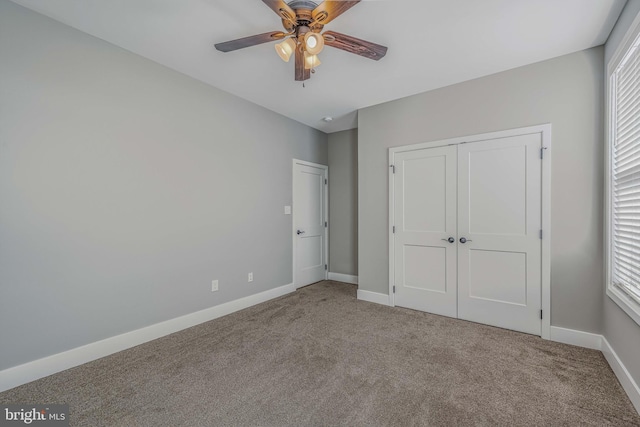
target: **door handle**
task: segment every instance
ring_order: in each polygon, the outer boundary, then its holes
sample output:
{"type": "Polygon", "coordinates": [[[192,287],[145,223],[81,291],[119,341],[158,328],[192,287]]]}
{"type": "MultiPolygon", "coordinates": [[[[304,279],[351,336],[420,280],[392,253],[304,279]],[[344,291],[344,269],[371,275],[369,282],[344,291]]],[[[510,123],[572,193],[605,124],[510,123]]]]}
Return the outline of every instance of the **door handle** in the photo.
{"type": "Polygon", "coordinates": [[[297,236],[298,235],[304,234],[306,232],[299,230],[297,230],[296,234],[297,232],[297,236]]]}
{"type": "Polygon", "coordinates": [[[464,238],[466,237],[461,237],[459,241],[463,244],[467,242],[472,242],[472,240],[468,239],[464,238]]]}
{"type": "Polygon", "coordinates": [[[450,237],[447,239],[444,238],[440,240],[446,241],[450,243],[454,243],[455,241],[456,240],[452,237],[450,237]]]}

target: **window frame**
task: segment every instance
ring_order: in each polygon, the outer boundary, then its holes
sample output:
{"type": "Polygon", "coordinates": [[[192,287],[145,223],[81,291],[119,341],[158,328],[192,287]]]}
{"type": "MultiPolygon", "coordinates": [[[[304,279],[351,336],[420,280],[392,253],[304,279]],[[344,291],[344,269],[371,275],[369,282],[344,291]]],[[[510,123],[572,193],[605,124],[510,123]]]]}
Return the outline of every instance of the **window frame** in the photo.
{"type": "Polygon", "coordinates": [[[605,264],[606,295],[612,300],[640,326],[640,302],[627,291],[612,282],[612,278],[613,220],[612,209],[613,201],[612,176],[613,144],[615,127],[616,99],[613,82],[617,68],[630,51],[640,36],[640,15],[638,15],[629,28],[607,65],[606,74],[606,122],[607,126],[606,137],[605,162],[605,264]]]}

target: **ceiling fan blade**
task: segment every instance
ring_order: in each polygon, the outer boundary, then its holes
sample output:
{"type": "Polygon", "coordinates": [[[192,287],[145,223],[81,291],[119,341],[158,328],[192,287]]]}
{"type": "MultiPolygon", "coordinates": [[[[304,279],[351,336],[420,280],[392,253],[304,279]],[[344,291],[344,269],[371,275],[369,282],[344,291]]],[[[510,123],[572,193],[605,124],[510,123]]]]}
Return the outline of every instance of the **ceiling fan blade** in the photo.
{"type": "Polygon", "coordinates": [[[287,35],[279,30],[238,39],[216,44],[215,45],[216,49],[223,52],[228,52],[252,46],[284,38],[287,35]]]}
{"type": "Polygon", "coordinates": [[[290,6],[282,0],[261,0],[270,8],[283,19],[286,21],[293,22],[295,25],[296,19],[296,14],[294,10],[290,6]]]}
{"type": "Polygon", "coordinates": [[[305,69],[304,54],[301,48],[295,48],[295,81],[302,81],[306,80],[310,78],[310,69],[305,69]]]}
{"type": "Polygon", "coordinates": [[[331,31],[326,31],[323,35],[325,39],[325,45],[340,49],[352,53],[374,60],[379,60],[386,55],[387,47],[363,40],[343,34],[331,31]]]}
{"type": "Polygon", "coordinates": [[[325,25],[342,14],[355,5],[360,2],[360,0],[346,1],[336,1],[326,0],[318,5],[312,12],[312,18],[314,22],[321,25],[325,25]]]}

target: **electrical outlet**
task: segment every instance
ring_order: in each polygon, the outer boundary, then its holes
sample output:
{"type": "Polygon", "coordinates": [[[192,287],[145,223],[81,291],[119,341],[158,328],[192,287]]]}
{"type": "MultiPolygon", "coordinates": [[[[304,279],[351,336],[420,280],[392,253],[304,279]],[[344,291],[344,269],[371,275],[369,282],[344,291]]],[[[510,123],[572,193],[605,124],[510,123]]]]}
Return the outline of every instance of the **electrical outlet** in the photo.
{"type": "Polygon", "coordinates": [[[219,285],[218,280],[213,280],[212,282],[212,286],[211,291],[214,292],[219,290],[219,285]]]}
{"type": "Polygon", "coordinates": [[[252,282],[253,280],[253,273],[251,272],[249,273],[248,274],[248,282],[252,282]]]}

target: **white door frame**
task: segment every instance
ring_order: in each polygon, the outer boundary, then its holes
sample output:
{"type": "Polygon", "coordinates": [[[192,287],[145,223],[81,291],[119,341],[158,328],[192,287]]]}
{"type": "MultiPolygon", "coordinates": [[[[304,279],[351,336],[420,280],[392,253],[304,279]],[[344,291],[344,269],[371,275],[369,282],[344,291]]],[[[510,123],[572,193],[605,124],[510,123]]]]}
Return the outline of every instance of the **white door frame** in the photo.
{"type": "Polygon", "coordinates": [[[325,281],[328,277],[329,253],[329,226],[330,226],[328,218],[328,197],[329,187],[328,183],[329,177],[329,171],[328,166],[311,162],[293,159],[292,164],[292,246],[292,281],[296,289],[298,288],[298,284],[296,282],[296,251],[297,247],[296,230],[296,216],[295,183],[296,176],[295,173],[295,165],[298,164],[323,169],[324,171],[327,182],[324,193],[324,216],[327,226],[324,230],[324,237],[325,241],[324,256],[327,267],[325,270],[325,281]]]}
{"type": "Polygon", "coordinates": [[[541,249],[541,307],[543,314],[541,329],[541,338],[550,339],[551,298],[550,285],[551,280],[550,274],[551,208],[551,132],[553,126],[549,123],[540,125],[448,139],[389,148],[388,166],[389,182],[389,221],[388,228],[389,254],[389,304],[395,307],[395,297],[393,291],[395,273],[394,256],[394,243],[393,228],[395,223],[393,202],[394,198],[394,161],[396,153],[472,142],[539,133],[541,135],[544,159],[542,163],[542,183],[541,188],[542,196],[542,225],[543,235],[541,249]]]}

